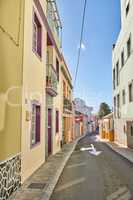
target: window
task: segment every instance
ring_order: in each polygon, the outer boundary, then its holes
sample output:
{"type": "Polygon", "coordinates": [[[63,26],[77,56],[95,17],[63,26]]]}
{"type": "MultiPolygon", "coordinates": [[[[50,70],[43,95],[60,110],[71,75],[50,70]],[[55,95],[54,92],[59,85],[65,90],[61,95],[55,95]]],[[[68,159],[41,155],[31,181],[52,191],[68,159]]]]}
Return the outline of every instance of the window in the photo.
{"type": "Polygon", "coordinates": [[[123,106],[126,102],[126,97],[125,90],[123,90],[122,93],[122,98],[123,106]]]}
{"type": "Polygon", "coordinates": [[[131,36],[130,36],[127,42],[127,58],[128,56],[128,59],[131,54],[131,36]]]}
{"type": "Polygon", "coordinates": [[[50,60],[49,57],[50,59],[49,51],[47,51],[46,61],[46,65],[47,64],[51,63],[48,61],[50,60]]]}
{"type": "Polygon", "coordinates": [[[36,105],[34,102],[32,105],[32,112],[31,127],[31,146],[33,146],[40,142],[40,105],[36,105]]]}
{"type": "Polygon", "coordinates": [[[69,100],[71,100],[71,91],[69,89],[69,100]]]}
{"type": "Polygon", "coordinates": [[[40,23],[36,14],[34,12],[33,27],[33,50],[40,58],[42,55],[42,28],[40,23]]]}
{"type": "Polygon", "coordinates": [[[69,100],[69,89],[67,85],[67,97],[69,100]]]}
{"type": "Polygon", "coordinates": [[[115,90],[115,67],[113,70],[113,87],[115,90]]]}
{"type": "Polygon", "coordinates": [[[132,84],[133,83],[129,84],[129,102],[132,102],[133,100],[133,88],[132,84]]]}
{"type": "Polygon", "coordinates": [[[59,112],[60,111],[56,110],[56,133],[59,133],[59,112]]]}
{"type": "Polygon", "coordinates": [[[132,137],[133,135],[133,128],[132,124],[130,128],[131,134],[132,137]]]}
{"type": "Polygon", "coordinates": [[[56,66],[57,78],[59,82],[59,62],[57,58],[56,61],[56,66]]]}
{"type": "Polygon", "coordinates": [[[126,7],[126,18],[128,14],[130,9],[130,3],[129,1],[126,7]]]}
{"type": "Polygon", "coordinates": [[[120,95],[118,93],[117,98],[117,116],[119,119],[120,115],[120,95]]]}
{"type": "Polygon", "coordinates": [[[124,65],[124,61],[125,63],[124,58],[124,49],[121,54],[121,67],[125,66],[124,65]]]}
{"type": "Polygon", "coordinates": [[[114,97],[114,116],[116,119],[116,97],[114,97]]]}
{"type": "Polygon", "coordinates": [[[117,87],[119,84],[119,60],[116,65],[116,77],[117,87]]]}
{"type": "Polygon", "coordinates": [[[64,80],[63,83],[63,96],[66,97],[66,84],[64,80]]]}
{"type": "Polygon", "coordinates": [[[126,132],[126,126],[124,124],[123,130],[125,134],[126,132]]]}

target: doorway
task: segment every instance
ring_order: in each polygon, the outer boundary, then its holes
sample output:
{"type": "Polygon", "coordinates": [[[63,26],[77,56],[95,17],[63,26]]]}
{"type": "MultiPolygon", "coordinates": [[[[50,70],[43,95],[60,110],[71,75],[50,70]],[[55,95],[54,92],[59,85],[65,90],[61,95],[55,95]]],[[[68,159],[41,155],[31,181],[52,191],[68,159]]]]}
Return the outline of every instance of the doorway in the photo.
{"type": "Polygon", "coordinates": [[[48,109],[48,155],[51,155],[52,151],[52,109],[48,109]]]}

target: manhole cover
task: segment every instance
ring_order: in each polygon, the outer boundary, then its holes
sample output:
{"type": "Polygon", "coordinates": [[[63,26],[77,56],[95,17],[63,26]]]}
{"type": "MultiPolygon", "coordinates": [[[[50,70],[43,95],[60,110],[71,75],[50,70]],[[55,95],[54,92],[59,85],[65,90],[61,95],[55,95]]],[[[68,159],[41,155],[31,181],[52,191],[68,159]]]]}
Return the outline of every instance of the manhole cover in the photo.
{"type": "Polygon", "coordinates": [[[40,190],[44,189],[44,188],[46,185],[46,183],[32,183],[27,187],[30,189],[40,189],[40,190]]]}

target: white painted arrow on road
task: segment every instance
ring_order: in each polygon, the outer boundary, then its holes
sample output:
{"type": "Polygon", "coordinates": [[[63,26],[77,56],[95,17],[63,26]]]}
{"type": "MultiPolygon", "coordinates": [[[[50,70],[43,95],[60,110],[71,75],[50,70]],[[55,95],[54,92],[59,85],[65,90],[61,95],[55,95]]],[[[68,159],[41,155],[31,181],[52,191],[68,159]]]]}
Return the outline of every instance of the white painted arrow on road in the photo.
{"type": "Polygon", "coordinates": [[[79,150],[84,151],[89,151],[90,154],[97,156],[101,154],[103,152],[101,151],[97,151],[93,144],[91,144],[91,147],[84,148],[84,147],[79,150]]]}
{"type": "Polygon", "coordinates": [[[84,147],[79,150],[81,151],[87,151],[92,150],[92,147],[84,148],[84,147]]]}

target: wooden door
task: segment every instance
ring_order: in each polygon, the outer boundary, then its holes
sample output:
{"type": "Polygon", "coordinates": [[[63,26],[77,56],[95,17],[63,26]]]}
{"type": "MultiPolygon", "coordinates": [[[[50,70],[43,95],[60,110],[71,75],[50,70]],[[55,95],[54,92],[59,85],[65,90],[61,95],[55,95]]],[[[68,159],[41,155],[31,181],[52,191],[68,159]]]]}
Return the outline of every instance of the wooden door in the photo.
{"type": "Polygon", "coordinates": [[[48,109],[48,154],[50,155],[52,152],[52,109],[48,109]]]}

